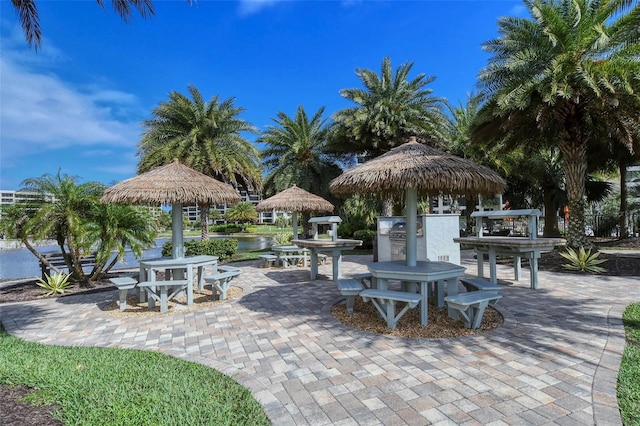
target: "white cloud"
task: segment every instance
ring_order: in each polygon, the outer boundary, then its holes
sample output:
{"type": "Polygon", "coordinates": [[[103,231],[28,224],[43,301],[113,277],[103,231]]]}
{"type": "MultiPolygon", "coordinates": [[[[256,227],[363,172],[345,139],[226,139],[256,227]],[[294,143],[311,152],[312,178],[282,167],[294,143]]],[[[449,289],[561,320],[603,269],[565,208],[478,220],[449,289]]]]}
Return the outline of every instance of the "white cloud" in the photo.
{"type": "Polygon", "coordinates": [[[136,109],[136,97],[131,94],[99,87],[86,88],[63,81],[54,74],[30,69],[31,67],[21,65],[4,56],[0,60],[0,73],[2,77],[0,122],[2,127],[2,142],[4,154],[21,155],[32,149],[43,150],[55,149],[73,146],[128,146],[135,145],[141,130],[138,123],[119,119],[123,115],[122,111],[136,109]]]}
{"type": "Polygon", "coordinates": [[[240,0],[240,4],[239,9],[241,15],[246,16],[256,14],[269,7],[271,7],[278,3],[282,2],[284,0],[240,0]]]}

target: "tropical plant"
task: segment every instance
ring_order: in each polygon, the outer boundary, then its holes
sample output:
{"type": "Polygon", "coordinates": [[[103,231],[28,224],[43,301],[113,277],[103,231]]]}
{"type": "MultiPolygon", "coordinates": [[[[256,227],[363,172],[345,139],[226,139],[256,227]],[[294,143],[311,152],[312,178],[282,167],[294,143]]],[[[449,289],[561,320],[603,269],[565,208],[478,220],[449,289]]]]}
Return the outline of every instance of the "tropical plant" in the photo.
{"type": "Polygon", "coordinates": [[[249,222],[256,222],[258,215],[254,205],[250,202],[241,202],[233,206],[228,209],[225,216],[226,220],[239,222],[242,224],[249,222]]]}
{"type": "Polygon", "coordinates": [[[498,22],[499,37],[484,43],[483,48],[492,55],[488,64],[479,74],[484,104],[480,113],[486,121],[493,121],[503,134],[493,132],[498,139],[506,135],[525,144],[532,144],[531,129],[540,136],[536,142],[541,145],[556,144],[562,157],[570,217],[568,243],[571,247],[589,246],[585,233],[585,183],[589,141],[608,138],[611,133],[605,129],[615,126],[623,126],[617,131],[621,134],[633,133],[638,120],[634,115],[640,106],[640,99],[637,94],[640,88],[640,64],[637,59],[640,43],[637,29],[640,25],[640,6],[637,2],[624,0],[603,1],[597,0],[528,0],[524,2],[532,18],[503,17],[498,22]]]}
{"type": "Polygon", "coordinates": [[[56,294],[63,294],[70,284],[69,279],[71,276],[71,274],[58,273],[60,274],[53,274],[51,275],[45,274],[45,279],[39,278],[36,284],[46,290],[43,296],[50,296],[56,294]]]}
{"type": "Polygon", "coordinates": [[[571,262],[567,264],[563,264],[563,267],[569,270],[593,273],[602,273],[607,271],[603,268],[596,265],[606,262],[606,259],[598,259],[600,252],[598,252],[591,254],[591,249],[585,250],[585,247],[580,247],[577,251],[569,246],[566,252],[560,252],[560,255],[571,262]]]}
{"type": "Polygon", "coordinates": [[[326,125],[327,119],[322,118],[324,107],[320,108],[310,119],[303,108],[299,106],[294,117],[290,117],[283,112],[279,112],[276,118],[272,119],[277,125],[267,127],[256,141],[267,146],[262,152],[263,162],[268,172],[264,185],[265,193],[273,195],[295,185],[307,191],[327,199],[332,198],[329,188],[329,182],[342,173],[338,158],[327,151],[327,145],[328,129],[326,125]]]}
{"type": "MultiPolygon", "coordinates": [[[[385,57],[382,62],[380,75],[369,69],[356,69],[356,74],[364,85],[364,89],[354,88],[340,90],[340,95],[358,105],[338,111],[332,117],[334,121],[329,144],[331,152],[364,155],[365,158],[375,158],[395,147],[408,141],[412,135],[436,144],[441,143],[448,131],[449,121],[444,111],[446,100],[431,95],[433,91],[425,87],[434,81],[435,77],[420,74],[412,80],[407,80],[414,63],[407,62],[399,66],[394,73],[389,56],[385,57]]],[[[393,194],[388,194],[384,201],[384,215],[391,216],[393,203],[393,194]]]]}
{"type": "Polygon", "coordinates": [[[277,232],[274,237],[274,241],[275,245],[285,245],[290,244],[290,243],[293,238],[293,237],[292,233],[284,232],[277,232]]]}
{"type": "MultiPolygon", "coordinates": [[[[165,165],[177,158],[184,164],[204,174],[235,186],[240,186],[250,190],[260,190],[262,185],[262,177],[259,159],[259,152],[253,144],[243,137],[242,132],[255,133],[256,129],[248,122],[238,117],[244,110],[234,105],[235,98],[220,101],[218,95],[206,102],[197,88],[191,84],[188,88],[191,98],[173,90],[169,95],[169,101],[161,102],[152,112],[153,118],[142,122],[145,129],[143,137],[138,146],[138,172],[145,172],[155,167],[165,165]]],[[[202,227],[201,231],[203,240],[209,238],[209,205],[200,204],[202,227]]]]}
{"type": "Polygon", "coordinates": [[[356,74],[364,85],[364,89],[356,88],[343,89],[339,92],[342,97],[358,105],[338,111],[333,115],[334,125],[330,146],[335,152],[363,153],[372,158],[383,154],[392,148],[408,141],[409,137],[414,136],[424,140],[440,142],[446,134],[448,123],[444,110],[446,103],[445,99],[431,96],[433,91],[425,87],[434,81],[436,77],[420,74],[412,80],[407,80],[413,66],[413,62],[405,62],[394,71],[389,57],[385,57],[382,62],[380,75],[369,69],[356,69],[356,74]]]}
{"type": "Polygon", "coordinates": [[[290,226],[291,222],[290,219],[284,216],[277,216],[275,220],[275,225],[279,228],[284,228],[288,226],[290,226]]]}
{"type": "MultiPolygon", "coordinates": [[[[104,186],[97,182],[78,183],[78,178],[64,175],[59,171],[55,176],[46,174],[39,178],[28,178],[22,184],[25,190],[37,194],[37,198],[27,206],[32,210],[32,216],[24,226],[20,238],[28,249],[31,245],[27,239],[40,240],[50,238],[55,239],[65,260],[73,279],[85,284],[87,280],[80,261],[81,257],[92,251],[92,247],[98,243],[94,236],[86,232],[87,223],[92,220],[91,214],[104,190],[104,186]]],[[[35,249],[31,250],[45,265],[52,266],[35,249]]]]}
{"type": "Polygon", "coordinates": [[[99,203],[95,205],[91,220],[87,227],[90,240],[100,241],[96,254],[96,265],[91,273],[90,279],[97,279],[101,273],[109,271],[119,260],[123,260],[128,248],[138,258],[142,257],[144,250],[152,247],[155,243],[156,232],[152,225],[153,220],[147,208],[138,206],[99,203]],[[115,251],[116,255],[112,256],[115,251]]]}

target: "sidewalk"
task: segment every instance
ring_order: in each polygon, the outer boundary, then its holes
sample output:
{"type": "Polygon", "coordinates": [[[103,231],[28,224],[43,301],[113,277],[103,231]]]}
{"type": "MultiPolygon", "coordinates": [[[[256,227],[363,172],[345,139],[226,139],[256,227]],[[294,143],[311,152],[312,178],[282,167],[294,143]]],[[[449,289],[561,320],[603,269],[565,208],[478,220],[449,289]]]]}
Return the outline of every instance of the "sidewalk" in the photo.
{"type": "MultiPolygon", "coordinates": [[[[300,268],[288,270],[259,268],[257,261],[240,264],[243,272],[235,282],[245,290],[241,298],[204,310],[142,318],[119,318],[103,312],[97,306],[117,300],[117,291],[0,306],[0,318],[7,332],[28,340],[49,344],[115,347],[156,350],[218,369],[249,388],[261,403],[274,425],[414,425],[435,424],[478,425],[557,424],[562,425],[621,424],[616,399],[616,378],[625,338],[620,316],[627,305],[637,300],[638,277],[592,276],[539,272],[540,289],[530,290],[528,270],[523,267],[522,282],[513,282],[510,268],[498,265],[498,278],[506,284],[499,307],[505,318],[504,326],[481,335],[454,339],[408,339],[383,336],[351,329],[334,320],[329,309],[342,298],[330,280],[331,265],[320,267],[321,279],[309,282],[309,270],[300,268]]],[[[372,256],[345,256],[343,267],[345,275],[364,272],[372,256]]],[[[471,276],[476,274],[475,259],[463,255],[462,262],[471,276]]]]}

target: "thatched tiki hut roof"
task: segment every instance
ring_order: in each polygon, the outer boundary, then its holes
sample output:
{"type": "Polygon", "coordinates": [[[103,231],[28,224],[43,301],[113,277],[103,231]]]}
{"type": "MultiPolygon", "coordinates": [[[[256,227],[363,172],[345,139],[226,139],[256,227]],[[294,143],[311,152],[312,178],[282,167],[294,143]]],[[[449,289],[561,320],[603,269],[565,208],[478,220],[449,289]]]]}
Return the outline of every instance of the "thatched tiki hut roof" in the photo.
{"type": "Polygon", "coordinates": [[[441,194],[458,195],[474,195],[478,194],[492,196],[501,193],[506,185],[504,179],[491,169],[474,163],[469,160],[446,153],[436,148],[419,143],[412,137],[409,142],[392,149],[385,154],[355,167],[334,179],[330,184],[331,192],[338,195],[363,194],[383,194],[408,188],[416,188],[419,195],[437,195],[441,194]]]}
{"type": "Polygon", "coordinates": [[[292,223],[294,240],[298,238],[298,227],[297,212],[332,212],[334,208],[333,204],[323,198],[309,192],[294,185],[293,186],[275,195],[260,202],[256,207],[256,211],[266,211],[277,210],[281,211],[292,212],[292,223]]]}
{"type": "Polygon", "coordinates": [[[494,195],[502,192],[507,183],[498,174],[489,169],[462,158],[451,155],[432,147],[417,142],[416,138],[412,137],[409,142],[394,148],[383,155],[353,168],[334,179],[330,185],[331,192],[338,195],[355,194],[374,194],[384,196],[395,193],[405,194],[407,231],[406,245],[406,265],[416,267],[417,257],[417,196],[446,194],[455,195],[494,195]]]}
{"type": "Polygon", "coordinates": [[[323,198],[309,192],[294,185],[293,186],[275,195],[260,202],[256,207],[256,211],[266,211],[277,210],[291,212],[332,212],[334,208],[333,204],[323,198]]]}
{"type": "Polygon", "coordinates": [[[184,258],[182,212],[182,205],[189,203],[204,205],[211,205],[227,203],[234,204],[240,201],[241,197],[232,186],[218,181],[186,166],[181,164],[176,158],[172,163],[123,181],[107,189],[100,200],[105,203],[150,204],[172,204],[172,258],[184,258]]]}
{"type": "Polygon", "coordinates": [[[174,159],[172,163],[157,168],[137,176],[123,181],[107,189],[100,201],[106,203],[153,204],[195,203],[211,205],[227,203],[232,204],[238,203],[242,199],[235,189],[230,185],[223,183],[181,164],[178,160],[174,159]]]}

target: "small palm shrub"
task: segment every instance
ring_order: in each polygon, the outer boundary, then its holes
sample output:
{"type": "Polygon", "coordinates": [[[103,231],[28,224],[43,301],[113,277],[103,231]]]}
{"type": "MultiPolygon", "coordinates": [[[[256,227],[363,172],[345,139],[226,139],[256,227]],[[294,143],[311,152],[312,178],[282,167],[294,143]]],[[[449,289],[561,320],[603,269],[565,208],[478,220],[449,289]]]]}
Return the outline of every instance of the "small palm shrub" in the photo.
{"type": "Polygon", "coordinates": [[[567,264],[563,264],[563,267],[569,270],[591,273],[601,273],[606,272],[606,269],[596,265],[606,262],[606,259],[597,259],[600,254],[599,252],[591,254],[591,249],[586,250],[581,246],[577,252],[572,248],[568,247],[566,252],[560,252],[560,255],[571,262],[567,264]]]}
{"type": "Polygon", "coordinates": [[[277,232],[274,237],[274,241],[275,245],[286,245],[290,244],[290,243],[293,238],[293,237],[292,233],[288,232],[277,232]]]}
{"type": "Polygon", "coordinates": [[[44,296],[50,296],[56,294],[63,294],[70,284],[69,279],[71,274],[58,273],[60,274],[56,274],[50,275],[45,274],[45,279],[40,278],[37,282],[37,285],[45,289],[44,296]]]}

